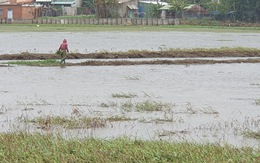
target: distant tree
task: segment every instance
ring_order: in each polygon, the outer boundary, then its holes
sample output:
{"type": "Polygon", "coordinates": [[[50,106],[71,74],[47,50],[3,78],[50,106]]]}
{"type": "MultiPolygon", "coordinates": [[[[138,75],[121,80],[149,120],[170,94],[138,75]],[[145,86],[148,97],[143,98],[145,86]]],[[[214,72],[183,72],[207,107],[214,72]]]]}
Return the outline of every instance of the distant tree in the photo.
{"type": "Polygon", "coordinates": [[[161,12],[159,9],[164,6],[158,3],[154,5],[151,5],[151,9],[150,7],[151,12],[151,16],[154,18],[160,18],[161,14],[160,16],[161,12]]]}
{"type": "Polygon", "coordinates": [[[94,0],[83,0],[82,7],[86,7],[90,9],[92,14],[93,13],[95,12],[96,5],[95,7],[96,1],[94,0]]]}
{"type": "Polygon", "coordinates": [[[258,0],[235,0],[234,4],[235,10],[235,14],[237,19],[243,21],[253,22],[260,21],[260,1],[258,0]]]}
{"type": "Polygon", "coordinates": [[[188,4],[188,0],[169,0],[169,5],[172,7],[169,9],[175,12],[175,16],[176,18],[180,18],[182,17],[182,13],[184,9],[188,4]]]}
{"type": "Polygon", "coordinates": [[[200,5],[206,9],[212,8],[211,7],[212,3],[214,3],[214,1],[210,0],[192,0],[194,4],[195,3],[199,5],[200,5]]]}
{"type": "Polygon", "coordinates": [[[221,14],[226,15],[229,11],[233,11],[234,9],[234,0],[220,0],[217,7],[218,7],[218,10],[221,14]]]}
{"type": "Polygon", "coordinates": [[[96,8],[96,17],[99,18],[113,18],[118,17],[118,0],[96,0],[96,4],[95,2],[96,8]]]}
{"type": "Polygon", "coordinates": [[[82,7],[84,7],[93,8],[94,10],[95,6],[95,0],[83,0],[82,7]]]}

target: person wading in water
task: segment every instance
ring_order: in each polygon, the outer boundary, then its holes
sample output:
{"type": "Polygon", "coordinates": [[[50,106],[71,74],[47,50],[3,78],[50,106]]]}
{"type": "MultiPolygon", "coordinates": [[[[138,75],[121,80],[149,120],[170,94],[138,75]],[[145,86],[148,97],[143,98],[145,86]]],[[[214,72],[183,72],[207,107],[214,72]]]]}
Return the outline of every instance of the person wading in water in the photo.
{"type": "Polygon", "coordinates": [[[65,60],[67,56],[68,51],[69,53],[67,41],[68,40],[64,39],[62,44],[60,45],[59,49],[61,57],[61,63],[64,63],[65,65],[65,60]]]}

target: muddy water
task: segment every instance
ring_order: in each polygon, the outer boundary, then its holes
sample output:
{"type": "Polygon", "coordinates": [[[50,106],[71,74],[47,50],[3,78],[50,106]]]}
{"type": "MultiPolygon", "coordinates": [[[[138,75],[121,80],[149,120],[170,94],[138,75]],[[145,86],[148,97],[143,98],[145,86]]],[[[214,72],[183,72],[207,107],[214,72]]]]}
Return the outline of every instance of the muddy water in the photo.
{"type": "Polygon", "coordinates": [[[0,50],[0,54],[9,54],[25,52],[38,53],[54,53],[57,49],[64,38],[67,38],[69,44],[69,48],[71,52],[89,53],[98,51],[125,51],[134,49],[139,50],[157,50],[167,48],[207,48],[230,47],[242,47],[259,48],[260,40],[260,33],[213,33],[207,32],[203,33],[199,32],[119,32],[111,31],[109,32],[72,32],[50,32],[38,33],[34,32],[18,33],[0,33],[0,42],[1,46],[0,50]]]}
{"type": "Polygon", "coordinates": [[[144,139],[189,140],[201,142],[211,142],[226,143],[238,146],[251,146],[258,147],[258,142],[241,136],[241,132],[249,129],[254,131],[260,130],[260,105],[256,105],[255,101],[260,99],[260,64],[216,64],[214,65],[194,65],[190,66],[174,65],[118,66],[105,66],[97,67],[93,66],[71,67],[29,67],[25,66],[9,67],[0,67],[1,80],[0,81],[0,119],[1,131],[9,131],[21,128],[19,120],[25,118],[43,117],[48,115],[71,116],[73,109],[77,108],[82,116],[102,117],[117,116],[124,116],[136,119],[128,122],[111,122],[106,128],[96,129],[80,129],[64,132],[66,135],[82,137],[89,136],[105,138],[112,138],[120,136],[127,136],[144,139]],[[133,103],[143,102],[147,100],[171,104],[173,105],[170,110],[166,110],[161,112],[148,112],[126,111],[119,105],[121,104],[129,101],[133,103]],[[111,96],[116,93],[135,94],[136,98],[116,98],[111,96]],[[101,107],[101,103],[116,103],[118,105],[114,107],[101,107]]]}

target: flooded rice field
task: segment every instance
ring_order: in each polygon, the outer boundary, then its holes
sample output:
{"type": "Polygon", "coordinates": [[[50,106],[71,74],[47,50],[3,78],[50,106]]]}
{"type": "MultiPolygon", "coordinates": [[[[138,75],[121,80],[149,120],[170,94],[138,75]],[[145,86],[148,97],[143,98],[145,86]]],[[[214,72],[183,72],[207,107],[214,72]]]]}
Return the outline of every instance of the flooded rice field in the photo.
{"type": "Polygon", "coordinates": [[[239,64],[192,65],[149,65],[127,66],[105,66],[39,67],[20,66],[8,67],[0,67],[1,78],[0,83],[0,118],[1,132],[21,130],[44,132],[59,132],[69,137],[86,137],[111,138],[126,136],[139,139],[180,141],[187,140],[198,142],[213,142],[238,146],[244,146],[259,147],[259,141],[245,137],[243,133],[247,131],[259,131],[260,127],[260,64],[239,64]],[[47,124],[50,117],[72,117],[76,119],[83,117],[90,117],[104,120],[103,125],[94,124],[90,127],[78,127],[69,129],[63,126],[47,124]],[[35,123],[35,118],[46,118],[43,124],[35,123]]]}
{"type": "Polygon", "coordinates": [[[198,32],[122,32],[110,31],[108,32],[40,32],[27,32],[21,33],[17,32],[7,33],[0,33],[1,38],[0,41],[1,46],[0,50],[0,54],[17,54],[22,52],[39,53],[55,53],[64,38],[68,40],[70,52],[87,53],[106,51],[114,52],[115,51],[142,50],[157,50],[171,48],[208,48],[231,47],[238,47],[259,48],[260,40],[260,33],[228,33],[198,32]]]}
{"type": "MultiPolygon", "coordinates": [[[[49,132],[60,133],[69,138],[74,137],[81,138],[90,137],[110,139],[125,136],[136,139],[180,141],[186,140],[200,143],[209,142],[234,145],[239,147],[244,146],[259,147],[259,141],[245,136],[244,133],[248,131],[260,131],[260,63],[238,63],[236,64],[170,65],[101,66],[75,66],[41,67],[21,66],[5,67],[0,65],[0,132],[26,131],[49,132]],[[76,122],[86,120],[86,118],[92,118],[91,126],[85,126],[76,122]],[[53,122],[59,118],[59,123],[53,122]]],[[[50,54],[55,52],[64,38],[68,39],[70,52],[75,52],[87,54],[92,52],[107,51],[112,52],[134,50],[157,50],[171,48],[203,48],[236,47],[259,48],[260,42],[260,33],[209,33],[177,32],[80,32],[73,33],[67,32],[54,33],[50,32],[39,33],[28,32],[26,33],[1,33],[0,45],[1,44],[0,54],[18,54],[23,52],[36,53],[46,53],[50,54]]],[[[92,60],[86,59],[84,60],[67,60],[71,63],[77,63],[92,60]]],[[[148,58],[142,59],[127,59],[128,61],[153,60],[148,58]]],[[[182,58],[164,58],[164,60],[179,60],[182,58]]],[[[222,58],[221,60],[232,60],[233,58],[222,58]]]]}

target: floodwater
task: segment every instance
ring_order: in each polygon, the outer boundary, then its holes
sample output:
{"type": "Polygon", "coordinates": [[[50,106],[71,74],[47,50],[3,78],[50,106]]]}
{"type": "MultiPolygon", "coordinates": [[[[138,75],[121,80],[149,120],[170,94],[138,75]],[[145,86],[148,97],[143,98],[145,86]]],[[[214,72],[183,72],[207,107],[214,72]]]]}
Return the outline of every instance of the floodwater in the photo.
{"type": "MultiPolygon", "coordinates": [[[[70,136],[85,137],[114,138],[124,136],[152,140],[171,140],[175,141],[188,140],[199,142],[213,142],[238,146],[244,146],[259,147],[259,141],[243,137],[242,132],[247,131],[260,131],[260,106],[258,102],[260,98],[260,64],[240,64],[189,65],[150,65],[128,66],[88,66],[66,67],[30,67],[26,66],[0,67],[1,78],[0,83],[0,118],[1,132],[11,131],[21,127],[20,119],[49,116],[71,116],[74,108],[80,111],[81,116],[100,117],[125,116],[136,120],[117,122],[111,122],[106,128],[69,130],[61,131],[70,136]],[[120,105],[127,102],[140,103],[145,101],[172,104],[170,108],[163,111],[141,112],[134,110],[126,110],[120,105]],[[137,97],[129,98],[123,98],[113,97],[113,94],[133,94],[137,97]],[[102,107],[102,103],[113,103],[117,106],[102,107]]],[[[41,131],[32,125],[30,129],[41,131]]]]}
{"type": "MultiPolygon", "coordinates": [[[[112,138],[123,136],[152,140],[170,140],[174,141],[189,140],[197,142],[213,142],[238,146],[244,146],[259,147],[259,141],[242,136],[243,131],[259,131],[260,124],[260,64],[242,64],[186,65],[149,65],[127,66],[90,66],[60,67],[30,67],[26,66],[0,67],[1,78],[0,83],[0,132],[5,132],[17,130],[44,131],[33,124],[24,124],[22,119],[32,119],[37,117],[56,116],[73,116],[73,110],[78,110],[81,116],[98,117],[124,116],[133,119],[129,121],[113,122],[109,123],[107,127],[94,129],[58,130],[66,136],[71,137],[87,137],[112,138]],[[142,112],[123,108],[123,104],[129,103],[136,104],[146,102],[150,101],[169,105],[171,107],[162,111],[142,112]],[[113,97],[114,94],[135,94],[134,98],[123,98],[113,97]],[[103,104],[116,104],[105,108],[103,104]]],[[[50,32],[39,33],[35,32],[17,33],[0,33],[0,54],[11,54],[24,52],[37,53],[54,53],[64,38],[68,40],[70,52],[86,53],[104,51],[151,50],[157,50],[169,48],[207,48],[230,47],[240,47],[259,48],[260,42],[260,33],[212,33],[178,32],[114,32],[60,32],[56,33],[50,32]]],[[[78,62],[72,60],[68,62],[78,62]]]]}
{"type": "Polygon", "coordinates": [[[0,54],[11,54],[24,52],[37,53],[54,53],[57,49],[64,38],[68,40],[70,52],[87,53],[105,51],[117,51],[140,50],[157,50],[171,48],[208,48],[231,47],[238,47],[259,48],[260,42],[260,33],[228,33],[198,32],[178,32],[174,31],[170,32],[124,32],[111,31],[107,32],[41,32],[27,32],[21,33],[17,32],[5,33],[0,33],[0,54]]]}

